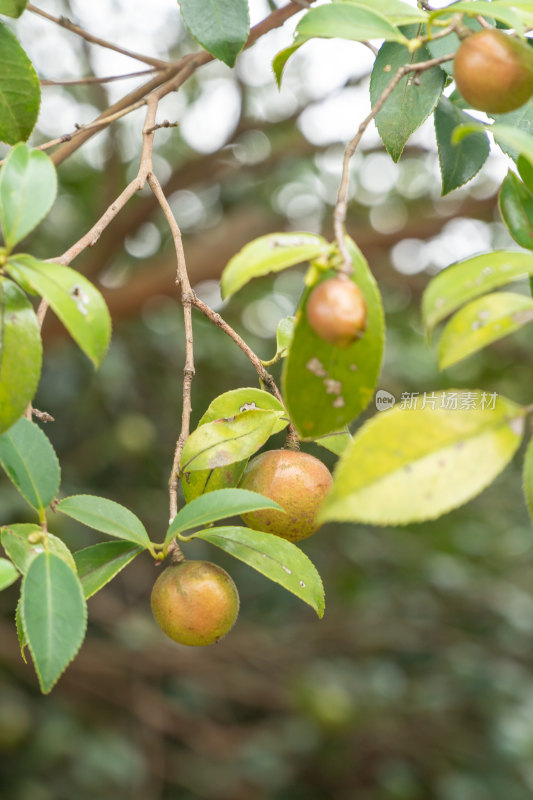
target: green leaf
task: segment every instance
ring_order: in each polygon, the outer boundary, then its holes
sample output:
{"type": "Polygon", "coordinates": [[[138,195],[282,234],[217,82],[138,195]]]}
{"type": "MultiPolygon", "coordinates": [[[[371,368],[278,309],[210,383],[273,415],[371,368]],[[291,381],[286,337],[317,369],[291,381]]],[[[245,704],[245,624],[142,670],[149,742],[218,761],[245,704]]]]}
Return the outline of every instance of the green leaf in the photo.
{"type": "Polygon", "coordinates": [[[531,28],[533,25],[533,5],[530,0],[499,0],[498,6],[508,6],[512,7],[514,11],[524,24],[531,28]]]}
{"type": "Polygon", "coordinates": [[[337,432],[330,433],[315,439],[315,443],[339,456],[343,453],[347,446],[351,443],[353,438],[349,430],[346,428],[345,430],[337,432]]]}
{"type": "Polygon", "coordinates": [[[143,549],[127,542],[117,542],[100,543],[83,549],[74,553],[74,558],[86,600],[108,583],[143,550],[143,549]]]}
{"type": "Polygon", "coordinates": [[[250,27],[248,4],[247,0],[179,0],[183,19],[187,28],[196,41],[212,55],[232,68],[235,63],[236,59],[247,41],[250,27]]]}
{"type": "Polygon", "coordinates": [[[143,524],[135,514],[125,507],[118,503],[102,497],[91,495],[73,495],[62,500],[56,507],[56,511],[59,511],[93,529],[136,544],[143,548],[153,552],[153,547],[143,524]]]}
{"type": "Polygon", "coordinates": [[[51,553],[43,552],[32,561],[22,582],[22,624],[43,693],[48,693],[77,653],[84,639],[87,622],[87,609],[80,582],[76,574],[62,559],[51,553]]]}
{"type": "Polygon", "coordinates": [[[488,136],[483,132],[471,136],[456,144],[452,144],[452,132],[458,125],[470,123],[473,119],[444,96],[440,101],[435,110],[434,119],[440,166],[442,178],[442,196],[465,184],[477,174],[487,159],[490,151],[488,136]]]}
{"type": "Polygon", "coordinates": [[[56,454],[48,438],[38,426],[25,418],[21,418],[18,422],[0,436],[0,464],[25,500],[37,510],[43,512],[56,495],[59,488],[60,478],[60,469],[56,454]]]}
{"type": "Polygon", "coordinates": [[[175,517],[169,527],[164,542],[169,542],[175,535],[196,527],[205,526],[219,520],[249,512],[269,508],[284,511],[275,501],[255,492],[237,488],[215,491],[194,500],[181,509],[175,517]]]}
{"type": "Polygon", "coordinates": [[[263,236],[249,243],[230,260],[222,273],[221,282],[221,289],[223,298],[230,297],[252,279],[265,275],[271,272],[277,272],[300,263],[328,255],[330,244],[321,236],[309,233],[299,233],[279,233],[263,236]]]}
{"type": "Polygon", "coordinates": [[[405,44],[408,38],[384,16],[369,8],[355,3],[340,3],[313,8],[302,17],[296,28],[295,36],[308,39],[315,38],[340,38],[359,42],[374,39],[384,39],[388,41],[396,41],[405,44]]]}
{"type": "MultiPolygon", "coordinates": [[[[42,529],[33,523],[17,523],[1,527],[1,543],[6,553],[21,573],[25,574],[32,560],[46,549],[44,544],[41,538],[43,534],[42,529]],[[39,541],[32,541],[38,537],[39,541]]],[[[73,569],[76,570],[75,562],[71,552],[63,541],[49,532],[47,538],[47,550],[62,559],[73,569]]]]}
{"type": "Polygon", "coordinates": [[[533,164],[523,157],[519,155],[516,162],[517,164],[518,171],[522,180],[531,193],[533,193],[533,164]]]}
{"type": "Polygon", "coordinates": [[[395,25],[405,25],[415,22],[423,22],[428,20],[428,13],[422,10],[408,5],[400,0],[334,0],[334,2],[348,2],[354,5],[366,7],[379,14],[395,25]]]}
{"type": "Polygon", "coordinates": [[[40,82],[30,60],[14,35],[4,24],[0,22],[0,63],[3,67],[0,71],[0,141],[13,145],[22,140],[26,140],[31,133],[38,117],[40,102],[40,82]]]}
{"type": "MultiPolygon", "coordinates": [[[[429,116],[435,107],[441,95],[445,80],[445,73],[436,66],[420,73],[415,84],[413,73],[406,75],[394,89],[377,115],[375,121],[380,136],[393,161],[398,161],[409,138],[429,116]]],[[[407,47],[396,42],[385,42],[380,49],[372,70],[370,85],[370,95],[372,106],[376,103],[395,75],[399,67],[428,60],[431,56],[424,46],[411,53],[407,47]]],[[[404,29],[412,38],[420,32],[420,26],[414,25],[404,29]]]]}
{"type": "Polygon", "coordinates": [[[527,447],[527,448],[524,460],[523,475],[523,489],[527,506],[531,518],[533,521],[533,439],[531,439],[527,447]]]}
{"type": "Polygon", "coordinates": [[[272,62],[272,67],[278,87],[280,88],[285,67],[290,57],[304,44],[308,41],[307,37],[297,37],[291,46],[288,47],[277,53],[272,62]]]}
{"type": "Polygon", "coordinates": [[[407,524],[436,518],[468,501],[489,485],[511,460],[521,441],[524,427],[524,410],[505,398],[480,392],[464,390],[460,392],[438,392],[425,395],[425,407],[406,408],[398,407],[378,414],[361,427],[340,460],[334,476],[334,484],[318,515],[320,523],[331,521],[354,521],[379,525],[407,524]],[[458,405],[454,409],[452,397],[458,405]]]}
{"type": "Polygon", "coordinates": [[[429,332],[442,320],[461,306],[481,295],[528,275],[533,275],[533,254],[504,250],[480,255],[450,265],[431,280],[422,297],[422,310],[425,327],[429,332]]]}
{"type": "Polygon", "coordinates": [[[457,143],[462,141],[464,137],[477,133],[489,130],[494,136],[495,140],[504,150],[508,150],[522,156],[533,164],[533,137],[523,130],[513,128],[509,125],[495,123],[491,126],[487,126],[482,123],[469,123],[457,127],[452,136],[452,143],[457,143]]]}
{"type": "Polygon", "coordinates": [[[0,0],[0,14],[15,18],[20,17],[23,12],[27,6],[28,0],[0,0]]]}
{"type": "MultiPolygon", "coordinates": [[[[533,98],[532,98],[519,108],[511,112],[504,114],[497,114],[491,115],[497,123],[518,131],[528,134],[533,134],[533,98]]],[[[516,162],[519,157],[519,149],[513,146],[512,142],[508,142],[502,139],[498,139],[497,143],[502,150],[516,162]]]]}
{"type": "Polygon", "coordinates": [[[502,22],[514,29],[520,34],[524,33],[524,28],[519,15],[502,3],[496,2],[487,2],[484,0],[475,0],[473,2],[465,1],[451,4],[438,10],[432,11],[430,16],[431,20],[435,19],[442,16],[447,16],[458,13],[462,13],[473,16],[479,15],[502,22]]]}
{"type": "Polygon", "coordinates": [[[294,332],[296,318],[293,315],[280,320],[277,326],[276,335],[277,351],[276,356],[281,358],[286,356],[288,349],[291,344],[294,332]]]}
{"type": "Polygon", "coordinates": [[[281,418],[282,412],[266,410],[250,410],[238,414],[230,419],[220,419],[200,426],[188,438],[183,449],[181,461],[181,471],[211,469],[245,459],[258,450],[272,434],[276,424],[281,418]]]}
{"type": "MultiPolygon", "coordinates": [[[[339,348],[318,337],[308,323],[305,308],[309,294],[314,287],[308,287],[299,306],[293,341],[286,359],[282,376],[283,394],[289,414],[301,437],[307,439],[314,439],[328,433],[337,432],[361,413],[371,400],[379,376],[384,344],[384,318],[379,290],[364,258],[354,243],[347,239],[354,268],[353,278],[365,296],[367,307],[367,327],[361,338],[347,348],[339,348]]],[[[337,273],[328,270],[320,279],[326,279],[337,273]]]]}
{"type": "Polygon", "coordinates": [[[35,394],[40,377],[42,358],[42,347],[39,323],[32,306],[20,289],[12,282],[0,276],[0,434],[8,429],[23,413],[35,394]]]}
{"type": "Polygon", "coordinates": [[[439,368],[443,369],[452,365],[492,343],[514,332],[527,323],[533,320],[533,300],[529,297],[514,293],[502,292],[481,297],[464,307],[453,316],[444,329],[439,348],[439,368]]]}
{"type": "Polygon", "coordinates": [[[6,265],[7,272],[24,287],[41,295],[49,304],[83,352],[88,356],[95,366],[99,366],[107,351],[111,335],[111,319],[104,299],[94,285],[78,272],[64,265],[41,262],[28,255],[18,255],[12,257],[6,265]]]}
{"type": "Polygon", "coordinates": [[[11,561],[4,558],[0,558],[0,591],[15,583],[19,576],[19,573],[11,561]]]}
{"type": "MultiPolygon", "coordinates": [[[[256,409],[271,410],[284,413],[285,419],[281,418],[275,424],[272,433],[280,432],[287,426],[287,415],[283,406],[275,397],[268,392],[255,388],[242,388],[227,392],[217,397],[210,405],[200,420],[198,426],[223,418],[230,418],[245,410],[256,409]]],[[[248,460],[244,459],[224,466],[212,469],[187,471],[183,476],[182,485],[185,498],[187,503],[199,496],[218,489],[230,488],[237,485],[245,469],[248,460]]]]}
{"type": "Polygon", "coordinates": [[[501,186],[498,200],[501,216],[512,237],[524,248],[533,250],[533,195],[514,173],[509,171],[501,186]]]}
{"type": "MultiPolygon", "coordinates": [[[[454,54],[461,43],[456,33],[452,32],[446,36],[441,38],[431,40],[426,46],[432,58],[439,58],[449,54],[454,54]]],[[[474,31],[481,30],[481,25],[475,18],[463,17],[462,24],[474,31]]],[[[448,62],[444,62],[439,66],[451,77],[453,77],[453,59],[448,62]]]]}
{"type": "Polygon", "coordinates": [[[274,535],[241,527],[232,526],[209,529],[194,534],[194,538],[207,541],[242,561],[295,595],[312,607],[319,617],[323,616],[325,604],[323,585],[317,570],[305,554],[294,544],[274,535]]]}
{"type": "Polygon", "coordinates": [[[15,621],[18,639],[22,658],[26,665],[27,661],[25,653],[25,649],[28,645],[27,639],[24,632],[22,617],[22,598],[20,595],[17,603],[15,617],[15,621]]]}
{"type": "Polygon", "coordinates": [[[51,209],[57,193],[57,180],[56,171],[52,161],[44,152],[33,150],[24,143],[18,143],[10,152],[0,172],[0,218],[6,247],[10,250],[39,224],[51,209]]]}

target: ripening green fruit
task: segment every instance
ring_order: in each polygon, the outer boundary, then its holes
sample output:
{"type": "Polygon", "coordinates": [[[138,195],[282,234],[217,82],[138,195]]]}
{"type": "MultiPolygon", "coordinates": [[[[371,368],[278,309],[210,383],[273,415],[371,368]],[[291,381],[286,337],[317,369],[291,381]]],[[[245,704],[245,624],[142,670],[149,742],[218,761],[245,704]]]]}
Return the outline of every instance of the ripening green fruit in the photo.
{"type": "Polygon", "coordinates": [[[269,509],[252,512],[242,515],[243,520],[250,528],[277,535],[294,543],[313,534],[317,529],[315,518],[318,510],[332,483],[332,476],[323,463],[311,455],[299,451],[287,450],[275,450],[263,453],[251,460],[240,484],[242,488],[257,492],[275,501],[284,509],[286,513],[269,509]]]}
{"type": "Polygon", "coordinates": [[[187,560],[178,564],[167,567],[156,580],[151,595],[151,606],[155,620],[164,633],[173,640],[181,644],[193,646],[209,645],[219,640],[231,629],[237,617],[239,609],[239,595],[233,580],[225,570],[215,564],[205,561],[187,560]]]}
{"type": "Polygon", "coordinates": [[[495,29],[484,29],[466,37],[456,52],[454,60],[454,76],[459,92],[472,108],[491,113],[506,113],[516,109],[526,103],[533,93],[533,51],[524,41],[495,29]]]}
{"type": "Polygon", "coordinates": [[[327,279],[316,286],[310,294],[306,307],[307,318],[312,329],[322,339],[339,347],[348,347],[361,336],[366,326],[367,308],[364,295],[357,285],[347,277],[340,276],[327,279]]]}

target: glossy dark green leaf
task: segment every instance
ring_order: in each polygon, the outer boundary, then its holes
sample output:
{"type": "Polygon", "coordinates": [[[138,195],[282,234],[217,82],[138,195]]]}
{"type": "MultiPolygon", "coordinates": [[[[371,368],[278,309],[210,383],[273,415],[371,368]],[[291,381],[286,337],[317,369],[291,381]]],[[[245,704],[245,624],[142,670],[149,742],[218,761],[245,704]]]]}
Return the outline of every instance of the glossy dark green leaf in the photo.
{"type": "Polygon", "coordinates": [[[232,68],[248,37],[250,25],[248,5],[247,0],[179,0],[183,19],[189,31],[199,44],[215,57],[232,68]]]}
{"type": "MultiPolygon", "coordinates": [[[[347,240],[354,267],[353,278],[365,296],[367,307],[367,325],[364,334],[353,344],[346,348],[337,347],[318,337],[310,326],[305,313],[306,302],[312,287],[308,287],[299,306],[293,340],[284,365],[282,380],[284,398],[292,420],[302,438],[313,439],[328,433],[337,432],[359,415],[371,400],[380,372],[384,341],[384,318],[379,290],[364,258],[353,242],[347,240]]],[[[321,277],[325,279],[337,273],[329,271],[321,277]]]]}
{"type": "Polygon", "coordinates": [[[127,542],[116,541],[100,543],[75,552],[74,557],[79,578],[83,588],[85,598],[87,599],[96,593],[108,583],[144,549],[127,542]]]}
{"type": "Polygon", "coordinates": [[[207,494],[194,500],[181,509],[175,517],[169,527],[164,542],[169,542],[176,534],[184,532],[196,527],[206,526],[216,521],[249,512],[269,508],[284,511],[281,507],[274,501],[258,493],[242,489],[235,488],[221,490],[207,494]]]}
{"type": "Polygon", "coordinates": [[[216,546],[247,564],[292,593],[311,606],[319,617],[323,616],[325,604],[323,585],[318,572],[306,555],[294,544],[274,535],[242,527],[232,526],[208,529],[194,534],[194,538],[204,540],[216,546]]]}
{"type": "Polygon", "coordinates": [[[443,369],[456,363],[494,342],[516,331],[533,320],[533,300],[529,296],[508,292],[499,292],[480,297],[460,309],[445,326],[439,346],[439,368],[443,369]]]}
{"type": "Polygon", "coordinates": [[[533,254],[514,251],[494,251],[455,263],[443,270],[430,281],[423,295],[422,302],[422,311],[425,326],[428,333],[442,320],[461,306],[477,297],[528,275],[533,275],[533,254]]]}
{"type": "Polygon", "coordinates": [[[27,6],[28,0],[0,0],[0,14],[16,18],[20,16],[23,12],[27,6]]]}
{"type": "Polygon", "coordinates": [[[22,291],[11,281],[0,276],[0,434],[8,429],[23,413],[35,394],[40,377],[42,358],[42,347],[39,323],[31,305],[22,291]]]}
{"type": "Polygon", "coordinates": [[[456,144],[452,144],[452,132],[459,125],[468,123],[472,121],[471,117],[443,96],[435,110],[434,119],[442,182],[442,196],[465,184],[477,174],[485,162],[489,154],[490,148],[488,137],[484,131],[468,137],[456,144]]]}
{"type": "Polygon", "coordinates": [[[498,200],[501,216],[512,237],[524,248],[533,250],[533,195],[512,171],[509,171],[501,186],[498,200]]]}
{"type": "Polygon", "coordinates": [[[4,24],[0,22],[0,141],[13,145],[28,138],[32,131],[38,117],[40,102],[40,82],[30,60],[14,35],[4,24]]]}
{"type": "MultiPolygon", "coordinates": [[[[25,574],[32,560],[45,550],[42,529],[35,524],[27,523],[17,523],[1,527],[1,542],[4,549],[13,563],[21,573],[25,574]]],[[[72,569],[76,569],[73,555],[64,542],[55,535],[48,533],[46,546],[49,552],[53,553],[64,560],[72,569]]]]}
{"type": "MultiPolygon", "coordinates": [[[[414,73],[404,76],[377,115],[375,121],[382,141],[394,161],[398,161],[409,138],[429,116],[435,107],[441,95],[445,80],[445,73],[437,66],[419,73],[416,83],[414,73]]],[[[396,42],[385,42],[380,49],[372,70],[370,85],[370,94],[372,105],[376,103],[400,67],[406,64],[422,62],[429,59],[430,55],[426,48],[422,47],[410,53],[407,47],[396,42]]],[[[420,26],[409,26],[403,30],[413,39],[420,31],[420,26]]]]}
{"type": "Polygon", "coordinates": [[[107,306],[101,294],[92,283],[77,271],[61,264],[41,262],[29,255],[12,256],[5,268],[13,278],[30,290],[37,292],[46,300],[84,353],[88,356],[95,366],[99,366],[107,352],[111,335],[111,320],[107,306]]]}
{"type": "Polygon", "coordinates": [[[57,193],[57,180],[56,171],[52,161],[44,152],[33,150],[22,142],[13,147],[0,171],[0,219],[6,247],[10,250],[38,225],[51,209],[57,193]]]}
{"type": "Polygon", "coordinates": [[[42,513],[58,492],[60,480],[60,467],[55,451],[46,435],[37,425],[25,418],[21,418],[18,422],[0,436],[0,464],[21,494],[29,504],[42,513]]]}
{"type": "Polygon", "coordinates": [[[89,527],[120,539],[126,540],[152,551],[152,546],[144,525],[134,513],[120,504],[102,497],[91,495],[74,495],[64,499],[56,506],[56,510],[63,513],[89,527]]]}
{"type": "Polygon", "coordinates": [[[87,622],[87,609],[80,582],[75,572],[60,558],[50,552],[43,552],[33,559],[23,580],[22,587],[22,623],[24,631],[43,693],[48,693],[77,653],[84,639],[87,622]]]}
{"type": "Polygon", "coordinates": [[[227,465],[247,458],[259,449],[271,435],[283,412],[267,410],[249,410],[238,414],[230,419],[220,419],[200,426],[188,437],[182,453],[181,464],[181,472],[210,469],[227,465]]]}
{"type": "Polygon", "coordinates": [[[15,583],[19,577],[19,573],[13,563],[7,559],[0,557],[0,591],[15,583]]]}
{"type": "Polygon", "coordinates": [[[397,525],[434,519],[468,501],[488,486],[510,461],[521,443],[524,429],[524,409],[503,397],[477,391],[449,391],[443,392],[428,392],[414,408],[397,406],[391,410],[378,413],[358,430],[350,447],[346,449],[335,470],[333,486],[318,514],[319,523],[330,521],[348,521],[382,525],[397,525]]]}

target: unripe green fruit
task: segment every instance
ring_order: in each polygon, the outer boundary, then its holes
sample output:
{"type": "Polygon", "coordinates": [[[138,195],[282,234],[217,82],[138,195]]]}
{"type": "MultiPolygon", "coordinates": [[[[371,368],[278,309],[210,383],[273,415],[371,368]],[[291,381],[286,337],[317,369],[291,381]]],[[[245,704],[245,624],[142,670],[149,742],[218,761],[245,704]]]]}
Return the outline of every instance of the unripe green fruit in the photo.
{"type": "Polygon", "coordinates": [[[332,476],[323,463],[311,455],[299,451],[287,450],[276,450],[263,453],[251,460],[245,471],[240,487],[257,492],[275,501],[284,509],[286,513],[269,509],[252,512],[242,515],[244,522],[252,529],[274,534],[293,542],[301,540],[313,534],[317,529],[315,518],[321,504],[332,483],[332,476]]]}
{"type": "Polygon", "coordinates": [[[167,567],[156,580],[151,595],[151,606],[155,620],[164,633],[174,641],[184,645],[199,646],[212,644],[224,636],[232,627],[237,617],[239,609],[239,597],[237,589],[232,579],[226,571],[212,562],[187,560],[178,564],[167,567]]]}
{"type": "Polygon", "coordinates": [[[348,347],[360,337],[366,326],[367,309],[364,295],[356,284],[347,277],[332,277],[320,283],[314,288],[309,297],[306,308],[307,318],[312,329],[322,339],[339,347],[348,347]]]}
{"type": "Polygon", "coordinates": [[[516,109],[526,103],[533,93],[533,50],[521,40],[494,29],[484,29],[469,36],[462,42],[455,55],[454,62],[454,76],[459,92],[472,108],[491,113],[506,113],[516,109]]]}

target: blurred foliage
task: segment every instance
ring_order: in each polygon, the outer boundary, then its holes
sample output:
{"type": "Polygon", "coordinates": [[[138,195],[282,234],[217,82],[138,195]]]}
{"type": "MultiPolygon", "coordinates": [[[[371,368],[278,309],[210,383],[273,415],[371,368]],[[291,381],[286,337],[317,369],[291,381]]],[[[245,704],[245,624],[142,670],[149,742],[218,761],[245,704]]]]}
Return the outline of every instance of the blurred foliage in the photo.
{"type": "MultiPolygon", "coordinates": [[[[433,523],[392,530],[339,524],[326,527],[302,545],[323,575],[328,606],[322,622],[303,604],[242,564],[200,542],[187,546],[187,556],[215,559],[233,575],[241,595],[241,617],[229,636],[213,648],[187,649],[167,641],[150,618],[149,594],[158,570],[145,554],[89,602],[90,632],[81,652],[49,697],[40,697],[32,667],[21,660],[13,621],[15,588],[0,593],[0,783],[3,800],[297,800],[530,800],[533,790],[533,534],[520,491],[520,458],[478,499],[433,523]]],[[[494,210],[499,168],[483,173],[470,187],[441,200],[436,182],[436,152],[415,147],[395,166],[372,146],[356,158],[349,228],[374,267],[383,293],[388,327],[386,357],[380,387],[395,394],[475,385],[529,404],[532,362],[529,327],[441,374],[436,369],[436,346],[425,343],[419,313],[420,292],[432,271],[482,248],[509,245],[494,210]]],[[[131,507],[144,521],[153,537],[162,539],[168,520],[167,482],[179,423],[184,346],[181,308],[173,293],[171,264],[168,293],[145,297],[116,323],[111,350],[98,373],[68,340],[48,335],[44,371],[35,405],[56,418],[46,429],[62,461],[64,493],[96,492],[131,507]]],[[[328,227],[341,152],[337,145],[315,147],[284,120],[295,108],[268,119],[257,110],[271,89],[244,83],[249,131],[238,134],[216,163],[174,196],[179,219],[190,238],[206,236],[226,215],[255,207],[279,229],[328,227]],[[233,159],[235,168],[211,181],[212,170],[233,159]]],[[[139,151],[125,121],[60,167],[61,191],[57,207],[33,239],[35,255],[45,257],[60,252],[89,227],[135,167],[139,151]]],[[[275,353],[275,322],[293,310],[302,287],[303,271],[296,269],[276,277],[256,280],[221,311],[265,360],[275,353]]],[[[220,331],[195,314],[194,424],[217,393],[255,383],[255,374],[242,354],[220,331]]],[[[169,237],[159,217],[148,218],[126,240],[126,250],[114,252],[105,237],[80,266],[102,256],[97,274],[120,292],[157,257],[172,259],[169,237]]],[[[208,164],[177,131],[160,133],[159,167],[170,172],[190,163],[208,164]]],[[[94,543],[100,536],[59,515],[49,527],[75,549],[94,543]]],[[[14,489],[4,479],[0,484],[0,523],[31,518],[14,489]]],[[[207,80],[195,79],[183,101],[193,105],[210,80],[220,79],[216,65],[207,80]]],[[[216,285],[204,280],[196,290],[217,303],[216,285]]],[[[333,468],[333,455],[310,444],[307,448],[333,468]]],[[[88,102],[80,88],[71,95],[88,102]]]]}

